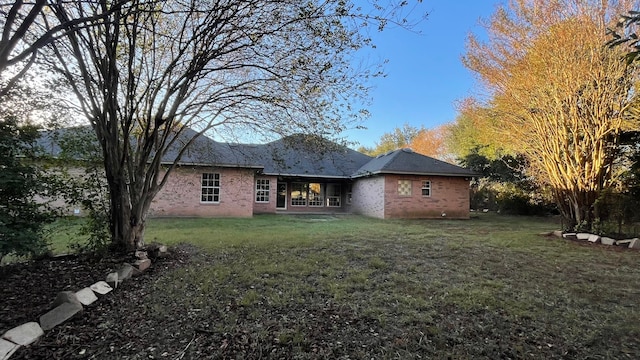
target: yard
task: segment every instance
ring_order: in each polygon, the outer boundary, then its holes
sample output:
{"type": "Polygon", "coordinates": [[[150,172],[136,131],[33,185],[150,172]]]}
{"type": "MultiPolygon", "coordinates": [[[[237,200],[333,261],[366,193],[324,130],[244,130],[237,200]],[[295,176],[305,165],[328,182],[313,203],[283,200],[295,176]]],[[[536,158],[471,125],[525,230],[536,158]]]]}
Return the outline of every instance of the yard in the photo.
{"type": "MultiPolygon", "coordinates": [[[[78,318],[52,329],[37,343],[16,353],[14,358],[179,359],[223,358],[236,359],[280,358],[319,359],[519,358],[640,359],[640,252],[568,241],[538,235],[560,227],[552,218],[504,217],[483,213],[468,221],[437,220],[385,221],[353,216],[257,216],[251,219],[151,219],[146,239],[172,245],[175,256],[156,264],[150,274],[134,279],[93,305],[78,318]]],[[[6,293],[9,276],[0,277],[0,286],[6,293]]],[[[103,262],[93,268],[105,271],[103,262]]]]}

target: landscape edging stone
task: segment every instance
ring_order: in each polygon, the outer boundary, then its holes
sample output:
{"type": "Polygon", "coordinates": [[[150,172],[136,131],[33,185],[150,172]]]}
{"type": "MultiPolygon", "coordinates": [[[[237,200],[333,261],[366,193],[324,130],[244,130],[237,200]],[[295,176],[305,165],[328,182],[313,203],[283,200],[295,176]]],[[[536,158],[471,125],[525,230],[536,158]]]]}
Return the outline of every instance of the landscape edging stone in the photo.
{"type": "MultiPolygon", "coordinates": [[[[39,322],[29,322],[18,326],[5,332],[0,339],[0,360],[7,360],[22,346],[27,346],[33,343],[43,336],[45,332],[59,325],[72,318],[84,310],[83,304],[88,305],[99,299],[96,294],[103,296],[112,291],[120,282],[131,277],[134,273],[138,275],[148,268],[141,270],[125,262],[117,271],[109,274],[110,275],[115,274],[115,280],[114,287],[108,286],[109,276],[107,276],[107,281],[99,281],[74,293],[71,291],[62,291],[58,293],[53,303],[55,308],[40,316],[39,322]],[[88,303],[84,304],[77,296],[78,292],[82,294],[86,297],[88,303]],[[95,298],[94,301],[87,291],[89,289],[95,298]],[[119,278],[119,272],[122,272],[123,278],[119,278]],[[26,335],[21,331],[26,331],[26,335]]],[[[146,260],[146,252],[142,253],[136,252],[136,256],[141,260],[146,260]]],[[[166,246],[160,245],[164,248],[162,254],[167,254],[166,246]]],[[[151,262],[149,259],[149,266],[151,262]]]]}

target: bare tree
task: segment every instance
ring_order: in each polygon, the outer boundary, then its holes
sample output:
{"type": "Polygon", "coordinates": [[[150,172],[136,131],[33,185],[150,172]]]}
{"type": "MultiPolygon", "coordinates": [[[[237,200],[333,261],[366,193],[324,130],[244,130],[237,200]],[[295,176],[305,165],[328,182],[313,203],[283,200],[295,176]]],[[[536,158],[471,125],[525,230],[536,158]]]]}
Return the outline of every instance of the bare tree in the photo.
{"type": "MultiPolygon", "coordinates": [[[[7,74],[7,70],[11,68],[16,69],[6,76],[4,81],[0,87],[0,96],[6,95],[15,85],[22,78],[26,75],[36,61],[38,53],[42,48],[69,32],[86,26],[90,26],[102,20],[105,14],[75,18],[70,18],[63,22],[46,25],[39,21],[43,12],[47,12],[51,3],[61,4],[67,1],[61,1],[35,0],[31,2],[22,0],[14,1],[0,1],[0,24],[2,28],[2,33],[0,39],[0,74],[7,74]]],[[[127,0],[114,1],[114,4],[129,1],[127,0]]]]}
{"type": "Polygon", "coordinates": [[[105,171],[110,193],[111,233],[114,243],[128,249],[142,246],[147,213],[152,201],[189,145],[205,132],[248,131],[265,134],[303,132],[326,136],[336,134],[364,114],[355,106],[366,94],[365,79],[376,74],[376,68],[359,69],[352,66],[354,53],[371,42],[362,32],[370,22],[383,27],[389,20],[398,19],[397,24],[407,24],[398,17],[403,7],[374,6],[375,13],[366,13],[346,1],[250,0],[192,0],[170,1],[134,0],[113,5],[110,1],[91,1],[51,5],[52,14],[43,14],[43,22],[49,22],[53,16],[61,24],[75,18],[104,17],[104,22],[67,33],[64,42],[54,42],[51,47],[56,59],[49,64],[66,79],[78,99],[79,106],[95,131],[103,151],[105,171]],[[167,160],[168,149],[178,149],[177,156],[167,160]]]}

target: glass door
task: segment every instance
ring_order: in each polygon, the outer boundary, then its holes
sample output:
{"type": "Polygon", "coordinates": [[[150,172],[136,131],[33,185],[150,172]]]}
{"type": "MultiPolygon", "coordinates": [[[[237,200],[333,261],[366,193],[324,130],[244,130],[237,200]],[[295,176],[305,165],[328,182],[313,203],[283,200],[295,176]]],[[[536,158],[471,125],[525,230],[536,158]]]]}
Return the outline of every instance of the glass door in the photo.
{"type": "Polygon", "coordinates": [[[279,209],[286,209],[287,207],[287,184],[278,182],[277,187],[277,197],[276,208],[279,209]]]}

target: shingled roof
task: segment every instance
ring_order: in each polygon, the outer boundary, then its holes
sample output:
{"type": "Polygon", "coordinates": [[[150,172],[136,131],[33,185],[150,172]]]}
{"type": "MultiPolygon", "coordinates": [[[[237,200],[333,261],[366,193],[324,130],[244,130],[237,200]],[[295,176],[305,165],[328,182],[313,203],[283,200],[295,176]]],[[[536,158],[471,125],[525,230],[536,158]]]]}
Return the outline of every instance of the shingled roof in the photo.
{"type": "MultiPolygon", "coordinates": [[[[301,177],[336,178],[348,179],[381,174],[401,174],[455,176],[468,177],[477,175],[470,170],[419,154],[407,149],[396,150],[373,158],[344,146],[318,136],[297,134],[285,137],[267,144],[242,144],[218,142],[204,135],[195,139],[182,155],[179,164],[184,165],[251,168],[259,169],[266,175],[301,177]]],[[[77,128],[43,132],[39,142],[51,155],[57,156],[60,151],[57,141],[63,136],[72,131],[92,131],[88,126],[77,128]]],[[[183,145],[197,133],[191,129],[183,129],[183,132],[174,145],[168,149],[163,158],[163,163],[173,163],[183,145]]]]}
{"type": "Polygon", "coordinates": [[[317,136],[297,134],[283,138],[264,145],[261,148],[265,174],[271,175],[337,178],[350,178],[356,170],[371,160],[369,156],[317,136]]]}
{"type": "MultiPolygon", "coordinates": [[[[178,163],[182,165],[213,166],[228,167],[262,168],[263,164],[254,155],[254,146],[245,144],[228,143],[218,142],[204,135],[200,135],[184,151],[178,163]]],[[[162,159],[163,163],[174,163],[180,151],[187,142],[195,137],[197,133],[194,129],[184,128],[181,133],[172,146],[169,147],[162,159]]]]}
{"type": "MultiPolygon", "coordinates": [[[[226,167],[240,167],[261,168],[264,175],[335,178],[350,178],[355,171],[371,159],[371,157],[317,136],[297,134],[289,136],[264,144],[219,143],[205,136],[198,137],[185,152],[180,160],[180,164],[204,165],[212,165],[226,167]]],[[[171,163],[177,155],[177,149],[168,152],[163,159],[171,163]]]]}
{"type": "Polygon", "coordinates": [[[378,156],[365,164],[356,171],[353,175],[354,178],[381,174],[401,174],[424,175],[455,176],[466,177],[474,176],[476,174],[470,170],[438,160],[415,152],[409,149],[400,149],[378,156]]]}

